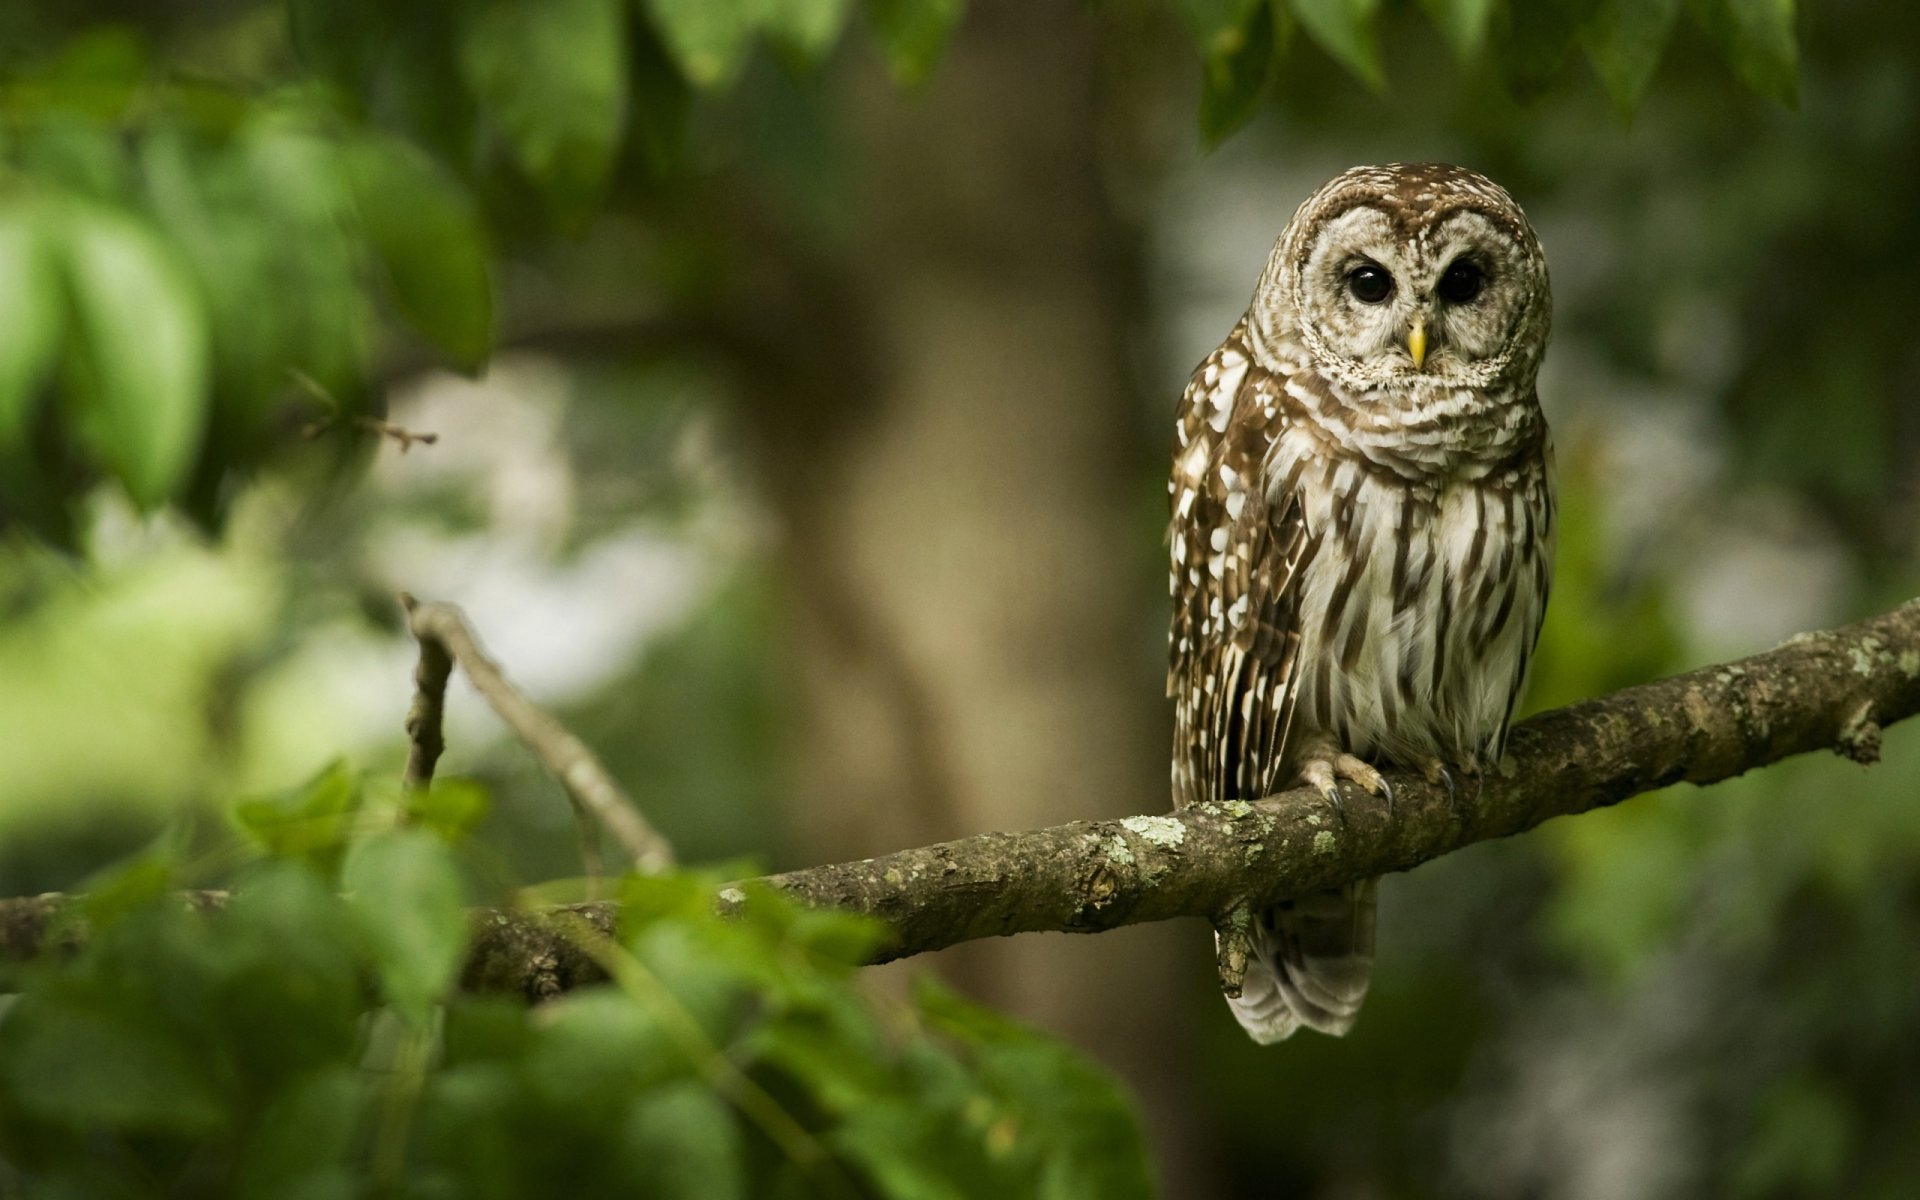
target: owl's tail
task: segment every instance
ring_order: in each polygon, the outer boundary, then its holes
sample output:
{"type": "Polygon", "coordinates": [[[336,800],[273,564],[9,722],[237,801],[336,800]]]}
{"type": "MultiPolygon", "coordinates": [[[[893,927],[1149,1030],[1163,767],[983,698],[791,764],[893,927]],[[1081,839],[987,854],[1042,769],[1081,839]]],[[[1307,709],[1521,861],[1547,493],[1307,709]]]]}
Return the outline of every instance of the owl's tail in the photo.
{"type": "Polygon", "coordinates": [[[1274,907],[1256,916],[1242,996],[1228,1000],[1237,1019],[1256,1043],[1269,1044],[1283,1040],[1302,1027],[1337,1036],[1351,1029],[1368,989],[1373,964],[1377,879],[1368,879],[1334,890],[1317,893],[1274,907]]]}

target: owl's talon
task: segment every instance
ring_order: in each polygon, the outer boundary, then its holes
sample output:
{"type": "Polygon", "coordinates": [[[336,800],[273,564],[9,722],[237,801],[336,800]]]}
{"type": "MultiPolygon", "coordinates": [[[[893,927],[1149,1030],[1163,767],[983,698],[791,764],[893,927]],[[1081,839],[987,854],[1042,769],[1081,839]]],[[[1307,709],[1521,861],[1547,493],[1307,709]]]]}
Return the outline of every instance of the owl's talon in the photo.
{"type": "Polygon", "coordinates": [[[1338,789],[1335,761],[1323,758],[1315,758],[1307,761],[1302,767],[1300,773],[1302,780],[1320,794],[1334,810],[1344,824],[1346,817],[1346,811],[1338,789]]]}
{"type": "Polygon", "coordinates": [[[1448,797],[1449,819],[1453,818],[1458,813],[1458,800],[1453,773],[1441,759],[1433,757],[1421,761],[1417,764],[1425,781],[1431,786],[1444,786],[1448,797]]]}
{"type": "Polygon", "coordinates": [[[1329,756],[1317,756],[1309,759],[1299,770],[1302,780],[1321,794],[1329,803],[1344,822],[1347,814],[1338,789],[1338,782],[1344,779],[1375,795],[1385,798],[1390,814],[1393,807],[1392,788],[1378,770],[1358,757],[1343,752],[1329,756]]]}

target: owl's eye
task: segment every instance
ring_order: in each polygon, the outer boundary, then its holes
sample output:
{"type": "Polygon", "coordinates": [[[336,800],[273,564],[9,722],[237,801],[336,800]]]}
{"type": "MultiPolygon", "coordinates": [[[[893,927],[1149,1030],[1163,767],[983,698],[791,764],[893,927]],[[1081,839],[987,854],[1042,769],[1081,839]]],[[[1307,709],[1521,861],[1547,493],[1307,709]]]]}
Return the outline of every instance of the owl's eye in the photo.
{"type": "Polygon", "coordinates": [[[1463,304],[1470,302],[1479,295],[1484,285],[1485,277],[1483,271],[1471,261],[1459,260],[1450,265],[1441,277],[1436,290],[1443,299],[1451,303],[1463,304]]]}
{"type": "Polygon", "coordinates": [[[1354,269],[1348,276],[1348,285],[1352,295],[1363,303],[1376,304],[1385,300],[1393,291],[1393,279],[1386,270],[1376,265],[1368,264],[1354,269]]]}

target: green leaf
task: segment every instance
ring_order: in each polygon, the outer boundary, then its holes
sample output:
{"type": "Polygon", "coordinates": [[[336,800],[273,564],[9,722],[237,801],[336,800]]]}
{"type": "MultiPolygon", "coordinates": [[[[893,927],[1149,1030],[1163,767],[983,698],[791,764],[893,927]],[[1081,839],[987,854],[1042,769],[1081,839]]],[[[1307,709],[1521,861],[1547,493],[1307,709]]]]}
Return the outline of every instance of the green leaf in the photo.
{"type": "Polygon", "coordinates": [[[717,89],[732,83],[742,68],[760,22],[759,6],[732,0],[718,3],[713,0],[643,0],[645,9],[661,41],[685,78],[699,88],[717,89]]]}
{"type": "Polygon", "coordinates": [[[749,999],[779,985],[776,965],[767,958],[765,941],[751,932],[710,919],[699,921],[680,919],[655,922],[632,938],[632,952],[674,995],[679,1005],[698,1023],[709,1040],[721,1044],[733,1037],[749,999]]]}
{"type": "Polygon", "coordinates": [[[202,1134],[218,1129],[227,1119],[223,1100],[206,1074],[210,1064],[195,1057],[180,1041],[149,1025],[141,1014],[107,1010],[82,997],[54,992],[29,997],[8,1013],[0,1043],[0,1083],[19,1107],[49,1119],[86,1127],[202,1134]]]}
{"type": "Polygon", "coordinates": [[[353,146],[348,156],[349,178],[362,227],[388,279],[396,308],[414,327],[465,369],[475,369],[486,359],[492,345],[494,300],[486,236],[472,199],[419,151],[402,142],[370,139],[353,146]]]}
{"type": "Polygon", "coordinates": [[[640,1186],[639,1194],[664,1200],[731,1200],[747,1196],[744,1145],[733,1112],[704,1083],[688,1081],[652,1091],[633,1102],[622,1125],[616,1149],[640,1186]]]}
{"type": "Polygon", "coordinates": [[[972,1197],[997,1192],[1018,1196],[1023,1190],[1007,1188],[984,1152],[984,1139],[959,1126],[953,1114],[889,1098],[872,1103],[854,1113],[832,1133],[832,1144],[871,1181],[874,1192],[891,1200],[968,1200],[972,1197]]]}
{"type": "Polygon", "coordinates": [[[169,246],[148,225],[116,210],[89,205],[69,208],[64,224],[64,264],[81,344],[70,380],[78,401],[78,435],[141,505],[153,507],[172,495],[184,481],[202,435],[207,402],[208,330],[200,294],[169,246]]]}
{"type": "Polygon", "coordinates": [[[107,123],[117,120],[134,101],[148,69],[148,50],[140,33],[122,25],[101,25],[77,34],[34,76],[35,90],[49,106],[107,123]]]}
{"type": "Polygon", "coordinates": [[[287,0],[289,37],[300,60],[355,95],[367,88],[381,56],[391,48],[400,7],[375,0],[287,0]]]}
{"type": "Polygon", "coordinates": [[[1530,0],[1526,3],[1509,5],[1504,11],[1505,19],[1495,26],[1496,58],[1511,90],[1524,97],[1542,92],[1562,68],[1567,54],[1600,0],[1530,0]]]}
{"type": "Polygon", "coordinates": [[[1014,1114],[1006,1155],[1036,1160],[1042,1182],[1041,1200],[1067,1200],[1078,1195],[1096,1195],[1114,1200],[1147,1200],[1155,1194],[1153,1172],[1132,1100],[1115,1079],[1064,1044],[1030,1032],[981,1052],[981,1071],[1014,1114]]]}
{"type": "Polygon", "coordinates": [[[864,1046],[851,1046],[822,1021],[787,1017],[755,1026],[736,1046],[734,1052],[752,1062],[756,1072],[780,1071],[807,1089],[812,1099],[826,1113],[842,1117],[856,1112],[891,1090],[892,1083],[883,1057],[864,1046]]]}
{"type": "Polygon", "coordinates": [[[54,364],[62,332],[64,303],[57,267],[43,232],[40,210],[17,202],[0,211],[0,330],[6,331],[0,342],[0,462],[12,466],[24,453],[42,386],[54,364]]]}
{"type": "Polygon", "coordinates": [[[1244,28],[1217,33],[1210,41],[1216,52],[1204,63],[1204,83],[1199,116],[1203,140],[1210,149],[1253,117],[1258,110],[1284,51],[1291,24],[1286,12],[1263,3],[1254,10],[1244,28]]]}
{"type": "MultiPolygon", "coordinates": [[[[463,993],[452,998],[446,1009],[442,1042],[445,1066],[457,1067],[467,1063],[510,1058],[521,1053],[532,1035],[527,1018],[528,1010],[524,1000],[494,995],[477,996],[463,993]]],[[[548,1009],[543,1007],[541,1011],[545,1020],[548,1009]]]]}
{"type": "Polygon", "coordinates": [[[794,51],[806,62],[818,63],[839,40],[851,11],[851,0],[762,0],[764,28],[769,35],[794,51]]]}
{"type": "Polygon", "coordinates": [[[1069,1047],[963,997],[928,977],[916,980],[914,1001],[930,1027],[960,1041],[1000,1110],[988,1123],[988,1146],[1002,1159],[1026,1164],[1042,1181],[1036,1193],[1045,1200],[1064,1200],[1081,1195],[1145,1200],[1154,1194],[1153,1175],[1131,1099],[1112,1077],[1069,1047]]]}
{"type": "Polygon", "coordinates": [[[1174,7],[1188,28],[1203,62],[1237,53],[1245,44],[1245,32],[1257,8],[1262,7],[1265,0],[1176,0],[1174,7]]]}
{"type": "Polygon", "coordinates": [[[648,170],[657,176],[673,175],[685,166],[688,119],[693,97],[692,89],[650,27],[636,28],[632,43],[630,124],[633,139],[648,170]]]}
{"type": "Polygon", "coordinates": [[[1475,57],[1484,43],[1495,0],[1420,0],[1421,6],[1442,33],[1458,58],[1465,60],[1475,57]]]}
{"type": "Polygon", "coordinates": [[[291,862],[258,863],[236,882],[230,900],[218,917],[196,926],[220,955],[217,982],[199,1008],[217,1027],[227,1067],[257,1081],[285,1081],[330,1063],[349,1061],[361,1036],[367,949],[353,912],[337,892],[333,881],[291,862]]]}
{"type": "MultiPolygon", "coordinates": [[[[216,397],[228,399],[217,434],[274,436],[272,422],[285,416],[280,404],[292,369],[306,374],[340,399],[343,417],[351,417],[362,404],[369,376],[376,311],[361,269],[362,249],[343,216],[353,211],[350,190],[332,137],[312,127],[299,112],[269,112],[252,122],[231,147],[229,193],[208,195],[213,228],[204,232],[198,257],[209,294],[218,295],[216,350],[236,381],[216,397]],[[250,327],[261,331],[260,344],[245,349],[234,347],[230,329],[250,327]],[[228,240],[245,233],[252,253],[222,254],[228,240]],[[240,311],[250,311],[252,320],[239,320],[240,311]]],[[[199,177],[203,190],[220,186],[210,170],[199,177]]]]}
{"type": "MultiPolygon", "coordinates": [[[[607,987],[578,990],[541,1006],[541,1019],[527,1043],[521,1085],[531,1101],[561,1105],[578,1105],[608,1112],[642,1089],[676,1078],[693,1077],[700,1048],[677,1038],[652,1009],[624,993],[607,987]]],[[[475,1039],[469,1031],[461,1037],[469,1046],[475,1039]]],[[[506,1031],[494,1030],[490,1036],[500,1038],[506,1031]]]]}
{"type": "Polygon", "coordinates": [[[910,88],[920,86],[927,79],[964,13],[964,0],[865,0],[864,8],[868,22],[883,50],[891,74],[898,85],[910,88]]]}
{"type": "Polygon", "coordinates": [[[621,0],[493,0],[472,16],[460,36],[459,59],[465,81],[502,134],[517,161],[563,212],[582,216],[599,197],[611,169],[622,132],[627,91],[626,21],[621,0]]]}
{"type": "Polygon", "coordinates": [[[1794,0],[1696,0],[1692,7],[1697,23],[1721,44],[1739,77],[1758,92],[1790,108],[1798,107],[1798,71],[1794,0]]]}
{"type": "Polygon", "coordinates": [[[1310,36],[1333,58],[1369,87],[1377,90],[1384,85],[1384,75],[1374,28],[1374,15],[1380,0],[1291,0],[1294,11],[1310,36]]]}
{"type": "Polygon", "coordinates": [[[344,760],[336,760],[299,787],[274,794],[244,799],[233,805],[235,822],[273,857],[304,860],[330,876],[339,865],[354,817],[362,805],[363,792],[358,779],[344,760]]]}
{"type": "Polygon", "coordinates": [[[355,845],[347,856],[341,881],[371,943],[387,1000],[418,1026],[445,992],[466,955],[468,925],[464,909],[462,881],[447,848],[438,838],[422,830],[399,830],[382,834],[355,845]]]}
{"type": "Polygon", "coordinates": [[[621,908],[622,930],[636,933],[653,922],[677,918],[698,919],[713,915],[714,889],[711,881],[689,871],[655,876],[630,875],[620,880],[618,898],[621,908]]]}
{"type": "Polygon", "coordinates": [[[875,951],[893,941],[897,935],[891,926],[871,916],[833,909],[813,909],[794,906],[783,936],[802,946],[816,966],[822,966],[837,973],[842,969],[849,970],[869,961],[875,951]]]}
{"type": "MultiPolygon", "coordinates": [[[[238,1168],[239,1196],[247,1198],[276,1198],[290,1195],[327,1194],[315,1186],[344,1179],[350,1182],[356,1136],[367,1115],[373,1095],[369,1075],[341,1064],[298,1081],[279,1093],[259,1116],[238,1168]]],[[[339,1192],[343,1195],[360,1195],[358,1187],[339,1192]]]]}
{"type": "Polygon", "coordinates": [[[449,777],[435,780],[426,792],[409,792],[403,801],[409,820],[451,842],[457,842],[473,831],[486,817],[490,809],[490,796],[485,786],[471,779],[449,777]]]}
{"type": "Polygon", "coordinates": [[[158,901],[177,885],[177,863],[162,839],[162,844],[103,869],[87,879],[81,889],[80,913],[95,931],[109,927],[128,915],[158,901]]]}
{"type": "Polygon", "coordinates": [[[1678,0],[1605,0],[1583,28],[1583,41],[1595,71],[1622,117],[1629,117],[1636,111],[1658,65],[1670,35],[1678,7],[1678,0]]]}

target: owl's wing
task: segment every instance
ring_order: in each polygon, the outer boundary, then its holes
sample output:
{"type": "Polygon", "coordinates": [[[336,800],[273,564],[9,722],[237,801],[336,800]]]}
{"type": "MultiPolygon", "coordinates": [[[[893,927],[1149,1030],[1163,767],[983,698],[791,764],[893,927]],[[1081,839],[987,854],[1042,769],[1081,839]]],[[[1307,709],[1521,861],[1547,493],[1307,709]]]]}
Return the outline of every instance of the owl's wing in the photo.
{"type": "Polygon", "coordinates": [[[1288,417],[1279,379],[1254,364],[1238,330],[1196,371],[1182,397],[1172,482],[1173,516],[1170,528],[1173,606],[1168,689],[1176,711],[1175,795],[1178,803],[1258,797],[1276,788],[1298,689],[1299,598],[1296,580],[1312,546],[1292,484],[1294,474],[1280,457],[1288,417]]]}

